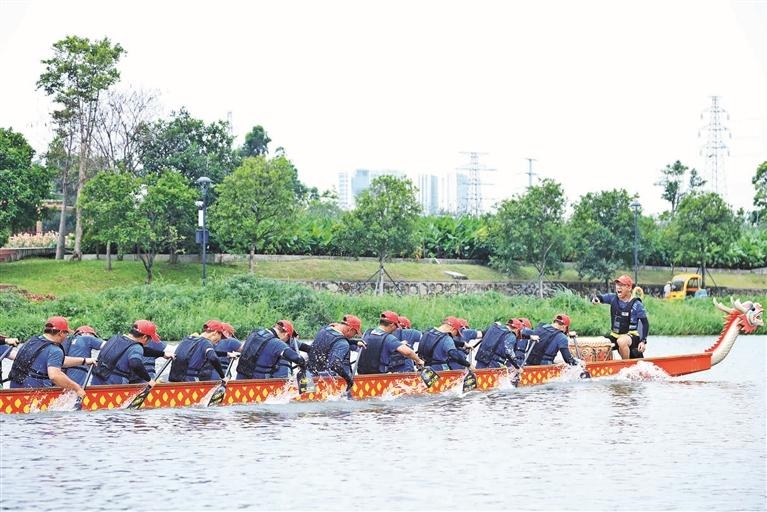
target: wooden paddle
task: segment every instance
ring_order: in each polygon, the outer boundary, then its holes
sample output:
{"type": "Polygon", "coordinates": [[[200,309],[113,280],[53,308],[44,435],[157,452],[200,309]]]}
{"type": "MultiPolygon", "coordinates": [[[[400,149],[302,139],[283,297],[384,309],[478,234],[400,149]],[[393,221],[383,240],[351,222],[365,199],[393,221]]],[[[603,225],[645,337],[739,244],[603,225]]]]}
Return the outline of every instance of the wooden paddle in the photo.
{"type": "Polygon", "coordinates": [[[225,396],[227,383],[226,378],[230,373],[230,371],[234,362],[235,358],[230,358],[230,360],[224,375],[224,377],[220,382],[218,386],[212,394],[210,399],[207,404],[207,408],[213,405],[219,405],[222,403],[225,396]]]}
{"type": "MultiPolygon", "coordinates": [[[[143,403],[152,389],[151,385],[147,384],[138,395],[133,398],[126,408],[129,409],[140,409],[143,403]]],[[[160,377],[164,371],[172,361],[174,359],[169,358],[162,367],[156,375],[156,379],[160,377]]]]}
{"type": "MultiPolygon", "coordinates": [[[[476,374],[471,370],[471,366],[467,366],[464,376],[462,388],[464,393],[471,391],[476,389],[477,385],[477,381],[476,374]]],[[[476,345],[465,344],[468,349],[468,355],[467,359],[471,365],[472,360],[473,352],[472,352],[476,345]]]]}
{"type": "Polygon", "coordinates": [[[296,377],[299,394],[310,393],[316,392],[316,385],[313,379],[313,375],[306,368],[302,368],[298,372],[296,377]]]}
{"type": "Polygon", "coordinates": [[[429,366],[425,365],[417,368],[420,377],[426,386],[428,389],[439,379],[439,375],[429,366]]]}
{"type": "MultiPolygon", "coordinates": [[[[87,389],[92,372],[93,368],[96,364],[90,364],[89,368],[84,381],[83,382],[83,390],[87,389]]],[[[82,408],[83,397],[78,396],[73,406],[73,410],[79,411],[83,409],[82,408]]]]}

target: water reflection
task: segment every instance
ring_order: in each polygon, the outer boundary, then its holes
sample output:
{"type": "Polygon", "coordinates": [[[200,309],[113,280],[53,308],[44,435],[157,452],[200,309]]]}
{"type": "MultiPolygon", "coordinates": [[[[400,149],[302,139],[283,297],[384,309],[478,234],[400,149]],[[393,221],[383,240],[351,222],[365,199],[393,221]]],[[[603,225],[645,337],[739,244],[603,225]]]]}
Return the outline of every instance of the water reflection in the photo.
{"type": "Polygon", "coordinates": [[[52,412],[33,415],[0,416],[0,475],[3,510],[26,509],[80,510],[84,508],[143,510],[297,509],[306,510],[594,509],[599,510],[655,509],[759,510],[765,504],[765,384],[763,363],[767,338],[761,343],[738,344],[724,364],[694,378],[637,380],[627,375],[612,378],[555,382],[544,386],[476,392],[321,403],[274,403],[220,407],[130,411],[52,412]]]}

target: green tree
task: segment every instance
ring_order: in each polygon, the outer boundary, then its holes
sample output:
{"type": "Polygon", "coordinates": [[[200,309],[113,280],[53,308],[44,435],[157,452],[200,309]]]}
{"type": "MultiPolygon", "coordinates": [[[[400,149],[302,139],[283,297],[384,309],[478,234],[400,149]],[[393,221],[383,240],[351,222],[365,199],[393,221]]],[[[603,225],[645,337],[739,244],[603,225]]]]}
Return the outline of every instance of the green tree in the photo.
{"type": "Polygon", "coordinates": [[[767,160],[759,165],[753,178],[752,179],[752,183],[754,186],[754,195],[753,204],[755,208],[754,215],[754,223],[758,225],[758,224],[767,222],[767,160]]]}
{"type": "Polygon", "coordinates": [[[130,233],[130,224],[135,213],[136,203],[140,189],[140,180],[127,173],[100,172],[84,186],[78,201],[86,219],[86,226],[91,237],[100,242],[106,244],[107,264],[107,270],[112,270],[111,248],[113,242],[121,245],[129,241],[130,233]]]}
{"type": "Polygon", "coordinates": [[[245,158],[241,165],[218,186],[218,201],[210,208],[211,226],[213,235],[226,250],[249,253],[249,271],[254,272],[254,256],[256,252],[272,252],[282,237],[289,233],[296,209],[296,198],[292,188],[292,165],[284,156],[269,160],[262,156],[245,158]]]}
{"type": "Polygon", "coordinates": [[[10,129],[0,128],[0,248],[4,245],[10,235],[17,230],[33,227],[35,222],[39,219],[42,208],[42,200],[49,196],[53,171],[33,162],[34,151],[23,135],[10,129]]]}
{"type": "Polygon", "coordinates": [[[151,283],[153,278],[153,267],[156,255],[166,249],[173,258],[179,244],[193,235],[196,210],[194,203],[199,193],[189,185],[187,178],[175,171],[169,171],[156,178],[152,176],[148,181],[148,185],[141,186],[137,198],[138,206],[132,216],[126,218],[127,232],[126,238],[136,246],[138,254],[147,272],[146,283],[151,283]]]}
{"type": "Polygon", "coordinates": [[[344,231],[340,235],[343,244],[353,255],[374,254],[378,258],[379,268],[377,289],[379,293],[383,293],[384,262],[394,254],[412,253],[416,246],[415,227],[421,208],[415,197],[416,190],[410,179],[384,175],[373,180],[369,188],[360,193],[356,200],[357,206],[353,211],[347,213],[343,219],[344,231]]]}
{"type": "Polygon", "coordinates": [[[193,118],[186,109],[182,108],[179,112],[172,113],[169,120],[162,119],[142,126],[139,136],[139,151],[142,175],[159,174],[167,170],[176,170],[188,179],[189,183],[193,183],[200,177],[205,176],[211,179],[213,183],[219,183],[239,164],[239,159],[232,149],[233,137],[229,134],[228,123],[220,121],[207,125],[201,120],[193,118]]]}
{"type": "Polygon", "coordinates": [[[706,193],[697,192],[688,195],[681,200],[677,213],[672,222],[672,232],[677,243],[676,255],[678,260],[694,261],[698,263],[705,281],[706,270],[711,262],[724,257],[730,247],[740,236],[740,224],[731,209],[718,194],[712,192],[706,193]]]}
{"type": "Polygon", "coordinates": [[[686,194],[700,189],[707,182],[700,177],[696,169],[689,169],[678,160],[672,164],[667,165],[665,169],[661,170],[661,180],[654,185],[663,187],[662,199],[670,202],[672,215],[676,210],[681,200],[686,194]],[[685,187],[685,179],[687,176],[687,183],[685,187]]]}
{"type": "Polygon", "coordinates": [[[626,190],[617,190],[586,193],[574,206],[574,212],[569,223],[569,231],[576,260],[576,269],[581,277],[604,279],[606,285],[617,269],[633,262],[634,215],[630,205],[633,199],[626,190]]]}
{"type": "MultiPolygon", "coordinates": [[[[119,80],[120,74],[116,66],[124,51],[119,44],[112,45],[108,37],[92,43],[88,38],[69,36],[53,45],[54,57],[41,61],[46,67],[37,84],[60,105],[60,110],[54,113],[54,120],[67,119],[66,126],[73,122],[77,130],[79,150],[79,165],[77,195],[79,195],[87,180],[86,168],[90,153],[93,131],[99,108],[99,95],[119,80]]],[[[73,259],[81,259],[82,225],[82,215],[79,207],[76,207],[75,214],[76,221],[73,259]]]]}
{"type": "Polygon", "coordinates": [[[543,298],[543,283],[545,275],[561,270],[561,258],[565,243],[565,228],[564,213],[566,201],[561,185],[552,180],[546,179],[539,185],[531,187],[523,194],[502,202],[494,220],[491,232],[494,242],[494,251],[491,257],[491,264],[504,272],[512,272],[516,270],[520,261],[532,264],[538,273],[539,296],[543,298]]]}
{"type": "Polygon", "coordinates": [[[265,155],[268,153],[268,145],[271,141],[263,127],[260,125],[256,125],[250,132],[246,134],[244,143],[240,150],[240,156],[244,158],[265,155]]]}

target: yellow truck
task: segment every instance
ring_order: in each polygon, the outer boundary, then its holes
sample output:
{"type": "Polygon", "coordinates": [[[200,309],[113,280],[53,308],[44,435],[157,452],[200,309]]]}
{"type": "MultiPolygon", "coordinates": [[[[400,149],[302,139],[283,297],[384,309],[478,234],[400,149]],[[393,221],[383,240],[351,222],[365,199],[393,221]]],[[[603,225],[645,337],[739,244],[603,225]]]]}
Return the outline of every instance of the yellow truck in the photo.
{"type": "Polygon", "coordinates": [[[682,273],[674,276],[671,282],[671,291],[667,298],[669,300],[683,300],[683,299],[695,297],[696,292],[702,289],[702,277],[700,274],[690,273],[682,273]]]}

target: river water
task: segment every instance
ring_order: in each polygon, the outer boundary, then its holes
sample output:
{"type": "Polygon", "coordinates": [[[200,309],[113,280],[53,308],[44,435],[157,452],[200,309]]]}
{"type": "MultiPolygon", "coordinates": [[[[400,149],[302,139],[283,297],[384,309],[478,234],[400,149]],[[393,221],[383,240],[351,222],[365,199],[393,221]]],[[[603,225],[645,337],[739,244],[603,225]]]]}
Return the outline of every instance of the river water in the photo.
{"type": "MultiPolygon", "coordinates": [[[[767,509],[765,387],[767,336],[740,336],[728,358],[710,371],[674,379],[644,371],[607,379],[565,380],[538,387],[400,398],[385,400],[269,404],[200,409],[195,408],[133,411],[49,412],[27,415],[0,415],[0,510],[512,510],[763,510],[767,509]]],[[[653,337],[647,356],[702,351],[712,343],[713,337],[653,337]]]]}

